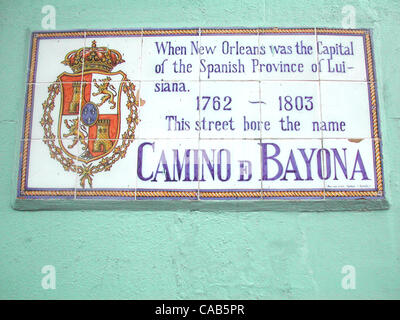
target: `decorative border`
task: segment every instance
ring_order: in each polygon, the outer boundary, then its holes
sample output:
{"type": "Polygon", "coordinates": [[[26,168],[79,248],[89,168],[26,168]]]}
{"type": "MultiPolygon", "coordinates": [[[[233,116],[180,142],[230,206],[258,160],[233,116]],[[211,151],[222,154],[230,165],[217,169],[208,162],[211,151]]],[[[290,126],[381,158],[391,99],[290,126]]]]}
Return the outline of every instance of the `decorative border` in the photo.
{"type": "Polygon", "coordinates": [[[371,31],[367,29],[302,28],[184,28],[180,29],[147,29],[125,30],[88,30],[45,32],[32,32],[30,58],[23,128],[23,136],[21,145],[17,195],[17,199],[129,199],[133,200],[152,199],[254,199],[260,200],[267,199],[323,199],[327,198],[346,199],[362,198],[377,199],[384,198],[384,190],[381,145],[374,59],[371,38],[371,31]],[[369,93],[371,120],[372,146],[375,158],[375,179],[376,185],[374,190],[341,190],[337,189],[329,190],[324,189],[308,190],[223,190],[173,190],[111,189],[106,190],[100,189],[85,190],[75,189],[37,189],[33,190],[27,188],[27,173],[29,166],[29,160],[31,125],[33,113],[34,87],[37,64],[37,56],[40,39],[48,39],[55,38],[60,39],[94,37],[108,37],[131,36],[135,37],[158,36],[197,36],[204,35],[247,35],[290,34],[297,35],[301,34],[310,35],[357,35],[363,37],[366,61],[366,70],[369,93]]]}

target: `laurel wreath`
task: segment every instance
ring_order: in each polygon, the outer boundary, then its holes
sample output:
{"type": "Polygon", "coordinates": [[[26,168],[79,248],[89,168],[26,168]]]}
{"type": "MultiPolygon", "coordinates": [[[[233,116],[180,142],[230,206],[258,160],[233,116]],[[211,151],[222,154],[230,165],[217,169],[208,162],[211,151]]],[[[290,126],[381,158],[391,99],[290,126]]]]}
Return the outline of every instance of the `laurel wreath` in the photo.
{"type": "Polygon", "coordinates": [[[80,178],[80,186],[85,189],[86,180],[92,189],[93,177],[96,173],[110,170],[115,163],[126,156],[127,149],[133,141],[135,137],[135,129],[140,120],[138,116],[138,107],[144,103],[140,98],[139,102],[135,95],[135,85],[127,79],[122,85],[122,89],[128,99],[126,106],[129,110],[129,114],[126,119],[128,126],[127,130],[122,135],[122,144],[114,148],[110,156],[105,157],[96,165],[91,164],[87,165],[78,163],[77,160],[64,155],[62,149],[56,145],[57,138],[51,128],[54,121],[51,114],[55,107],[55,99],[60,92],[60,82],[53,82],[48,88],[49,95],[42,105],[44,110],[40,123],[44,130],[43,141],[49,148],[51,158],[56,159],[63,167],[65,171],[69,171],[77,173],[80,178]]]}

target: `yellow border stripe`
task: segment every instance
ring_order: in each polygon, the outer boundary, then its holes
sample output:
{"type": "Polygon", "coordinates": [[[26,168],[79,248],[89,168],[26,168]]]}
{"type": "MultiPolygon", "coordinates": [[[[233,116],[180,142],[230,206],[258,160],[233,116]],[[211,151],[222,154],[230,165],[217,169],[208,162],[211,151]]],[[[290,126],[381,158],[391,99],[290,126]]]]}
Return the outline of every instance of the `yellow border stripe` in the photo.
{"type": "Polygon", "coordinates": [[[190,192],[186,191],[138,191],[137,190],[136,195],[137,198],[142,197],[184,197],[197,198],[197,192],[195,191],[190,192]]]}
{"type": "Polygon", "coordinates": [[[135,197],[135,191],[115,191],[101,190],[97,190],[79,191],[77,189],[76,194],[77,197],[82,196],[99,196],[106,197],[110,196],[119,197],[135,197]]]}
{"type": "Polygon", "coordinates": [[[35,36],[37,38],[53,38],[58,37],[56,38],[63,37],[83,37],[85,36],[85,32],[83,31],[73,31],[69,32],[54,32],[40,33],[36,33],[35,36]]]}
{"type": "Polygon", "coordinates": [[[288,28],[260,28],[259,31],[260,34],[273,34],[292,33],[304,33],[315,34],[315,29],[313,28],[298,28],[294,29],[288,28]]]}
{"type": "Polygon", "coordinates": [[[87,31],[86,34],[87,37],[92,36],[115,36],[126,35],[124,36],[133,35],[140,36],[142,35],[142,31],[140,30],[125,30],[127,31],[121,30],[106,30],[102,31],[87,31]]]}
{"type": "Polygon", "coordinates": [[[158,35],[162,36],[163,35],[199,35],[199,29],[174,29],[170,30],[143,30],[143,34],[144,36],[149,35],[158,35]]]}
{"type": "Polygon", "coordinates": [[[316,33],[319,34],[323,35],[324,34],[346,34],[363,35],[369,34],[368,31],[369,30],[355,29],[336,29],[320,28],[316,28],[316,33]]]}
{"type": "Polygon", "coordinates": [[[259,29],[255,28],[257,29],[201,29],[201,33],[202,35],[205,34],[205,35],[210,34],[258,34],[259,30],[259,29]]]}

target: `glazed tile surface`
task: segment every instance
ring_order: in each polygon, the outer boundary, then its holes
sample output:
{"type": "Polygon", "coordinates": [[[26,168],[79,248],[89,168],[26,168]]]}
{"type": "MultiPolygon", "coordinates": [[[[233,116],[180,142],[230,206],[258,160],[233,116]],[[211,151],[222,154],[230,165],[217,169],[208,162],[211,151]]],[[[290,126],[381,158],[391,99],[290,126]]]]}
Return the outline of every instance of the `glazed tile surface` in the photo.
{"type": "Polygon", "coordinates": [[[369,30],[307,29],[194,29],[159,29],[46,32],[33,33],[27,82],[26,104],[23,115],[18,190],[18,199],[113,199],[117,200],[186,199],[194,200],[237,199],[257,200],[282,199],[380,198],[384,196],[377,92],[371,38],[369,30]]]}

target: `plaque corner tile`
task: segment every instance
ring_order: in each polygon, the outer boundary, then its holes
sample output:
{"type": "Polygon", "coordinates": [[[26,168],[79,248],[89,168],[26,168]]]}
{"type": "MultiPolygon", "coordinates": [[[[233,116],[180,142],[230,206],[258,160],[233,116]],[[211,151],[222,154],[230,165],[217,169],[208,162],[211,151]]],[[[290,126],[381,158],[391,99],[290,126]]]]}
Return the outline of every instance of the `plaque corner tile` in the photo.
{"type": "Polygon", "coordinates": [[[69,38],[67,37],[63,37],[61,33],[53,32],[55,33],[48,33],[52,36],[41,38],[36,47],[32,48],[30,66],[30,71],[29,82],[37,82],[50,83],[56,81],[58,76],[63,73],[70,72],[68,66],[74,51],[77,51],[84,48],[85,43],[85,39],[83,38],[78,39],[73,37],[69,38]],[[51,68],[47,67],[51,64],[51,68]]]}
{"type": "Polygon", "coordinates": [[[343,192],[344,197],[363,197],[361,196],[371,197],[373,193],[383,189],[382,157],[380,139],[374,139],[366,138],[364,139],[324,139],[323,144],[326,155],[326,165],[325,173],[327,176],[325,189],[329,192],[328,197],[332,196],[341,196],[339,192],[343,192]]]}
{"type": "Polygon", "coordinates": [[[76,176],[75,169],[76,155],[71,151],[64,155],[62,153],[61,148],[57,146],[54,140],[30,140],[21,147],[21,174],[24,178],[26,189],[31,191],[39,197],[66,195],[70,197],[74,190],[75,186],[75,180],[76,176]]]}
{"type": "Polygon", "coordinates": [[[367,50],[365,41],[362,33],[358,33],[358,30],[327,29],[325,32],[317,34],[317,39],[319,74],[320,80],[349,81],[368,81],[368,76],[373,68],[373,62],[371,50],[367,50]]]}

